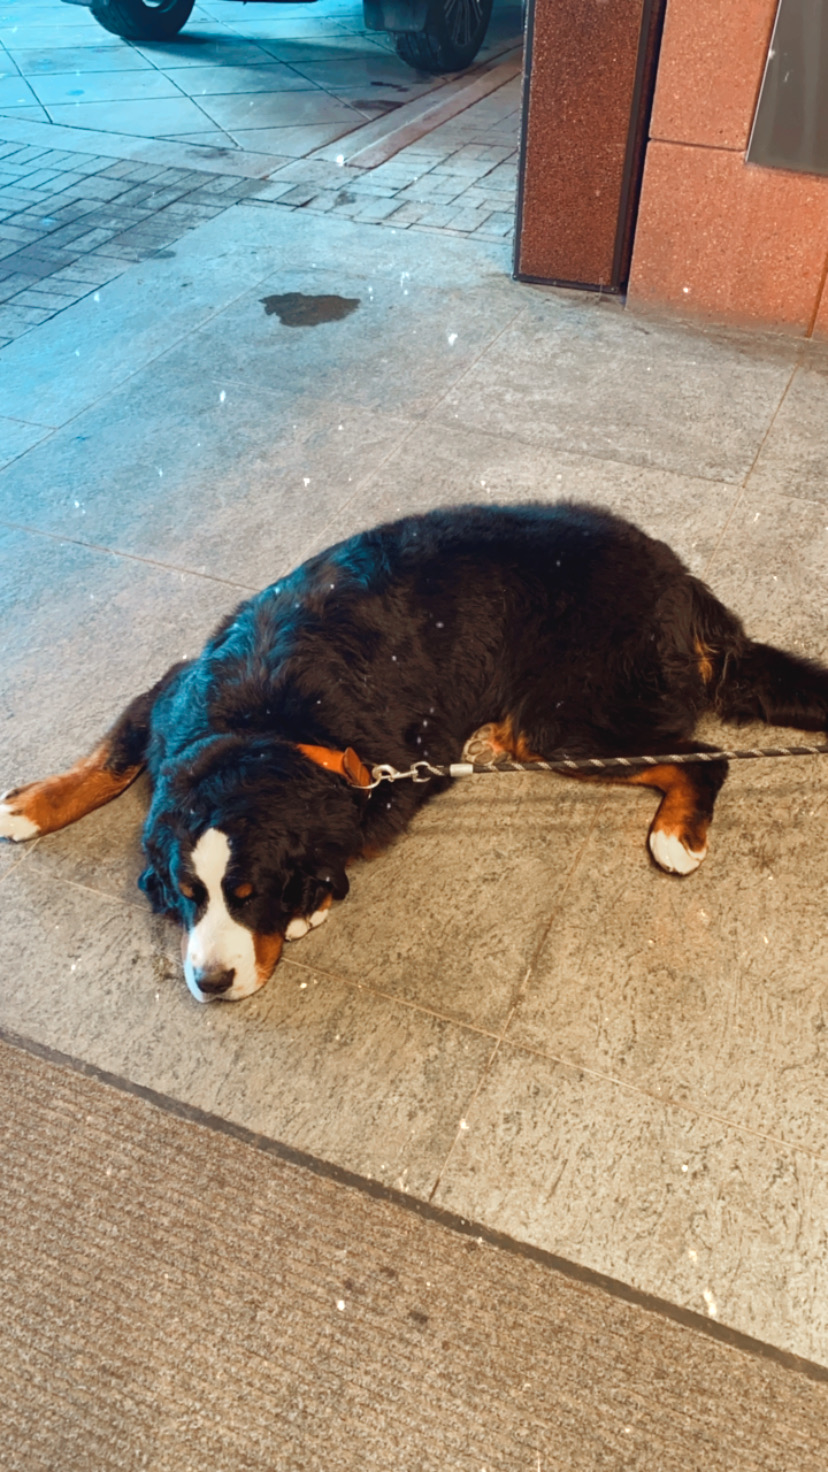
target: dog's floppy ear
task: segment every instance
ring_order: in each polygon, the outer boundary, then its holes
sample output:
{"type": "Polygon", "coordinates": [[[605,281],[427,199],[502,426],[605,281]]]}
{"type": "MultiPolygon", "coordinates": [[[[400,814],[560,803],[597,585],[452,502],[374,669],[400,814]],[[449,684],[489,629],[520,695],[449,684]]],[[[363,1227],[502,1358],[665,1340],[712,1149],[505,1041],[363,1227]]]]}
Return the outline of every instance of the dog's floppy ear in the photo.
{"type": "Polygon", "coordinates": [[[169,886],[158,873],[151,863],[139,877],[138,882],[139,887],[147,896],[154,912],[159,913],[171,913],[175,908],[173,896],[169,886]]]}
{"type": "Polygon", "coordinates": [[[138,879],[139,888],[146,894],[155,913],[177,914],[177,897],[169,876],[174,839],[171,825],[162,817],[156,816],[151,808],[143,836],[143,847],[147,866],[138,879]]]}

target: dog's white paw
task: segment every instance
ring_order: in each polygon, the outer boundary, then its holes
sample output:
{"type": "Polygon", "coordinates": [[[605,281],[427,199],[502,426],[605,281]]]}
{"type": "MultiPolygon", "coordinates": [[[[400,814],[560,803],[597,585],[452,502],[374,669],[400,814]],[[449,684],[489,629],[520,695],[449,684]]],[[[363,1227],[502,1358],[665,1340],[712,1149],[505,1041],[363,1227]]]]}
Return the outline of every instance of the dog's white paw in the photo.
{"type": "Polygon", "coordinates": [[[683,843],[677,834],[667,834],[664,830],[652,829],[649,835],[649,847],[655,862],[666,872],[682,875],[686,875],[694,871],[699,867],[707,852],[706,847],[699,851],[693,851],[683,843]]]}
{"type": "Polygon", "coordinates": [[[303,918],[297,917],[292,920],[288,926],[285,935],[286,941],[293,941],[303,938],[310,930],[318,927],[328,918],[329,910],[326,908],[315,911],[311,916],[303,918]]]}
{"type": "Polygon", "coordinates": [[[4,800],[5,796],[0,799],[0,837],[16,842],[24,841],[37,836],[40,830],[34,822],[23,814],[16,811],[13,801],[4,800]]]}

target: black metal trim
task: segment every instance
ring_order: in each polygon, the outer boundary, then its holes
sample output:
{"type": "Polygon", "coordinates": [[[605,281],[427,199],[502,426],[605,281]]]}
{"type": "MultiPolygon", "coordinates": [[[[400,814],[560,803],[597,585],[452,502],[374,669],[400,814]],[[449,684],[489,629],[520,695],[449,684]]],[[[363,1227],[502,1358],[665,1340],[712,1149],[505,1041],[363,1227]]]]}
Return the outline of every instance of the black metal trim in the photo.
{"type": "Polygon", "coordinates": [[[612,289],[617,292],[624,289],[628,279],[643,178],[644,166],[663,30],[666,0],[644,0],[626,151],[619,202],[617,231],[612,265],[612,289]]]}
{"type": "Polygon", "coordinates": [[[513,269],[512,276],[514,280],[538,282],[539,278],[526,277],[519,270],[524,189],[531,72],[533,52],[535,0],[528,0],[524,33],[523,76],[517,186],[515,228],[513,244],[513,269]]]}

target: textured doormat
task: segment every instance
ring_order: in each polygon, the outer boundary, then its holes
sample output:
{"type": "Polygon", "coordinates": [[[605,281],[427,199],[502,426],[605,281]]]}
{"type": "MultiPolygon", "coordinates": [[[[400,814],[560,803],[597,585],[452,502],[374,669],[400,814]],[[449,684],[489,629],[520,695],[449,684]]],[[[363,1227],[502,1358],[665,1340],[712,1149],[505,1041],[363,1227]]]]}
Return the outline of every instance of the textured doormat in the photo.
{"type": "Polygon", "coordinates": [[[586,1472],[620,1468],[652,1472],[825,1471],[828,1444],[828,1384],[819,1371],[716,1338],[657,1309],[460,1230],[215,1128],[17,1046],[0,1043],[0,1464],[8,1472],[135,1472],[346,1472],[374,1468],[390,1472],[586,1472]]]}

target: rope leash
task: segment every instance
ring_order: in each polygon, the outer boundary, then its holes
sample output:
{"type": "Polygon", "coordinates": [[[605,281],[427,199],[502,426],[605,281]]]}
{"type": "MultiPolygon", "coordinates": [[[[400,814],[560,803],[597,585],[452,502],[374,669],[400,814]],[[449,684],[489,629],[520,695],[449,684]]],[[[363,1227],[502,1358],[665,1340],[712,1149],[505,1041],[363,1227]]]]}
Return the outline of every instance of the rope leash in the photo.
{"type": "Polygon", "coordinates": [[[828,745],[799,746],[700,751],[629,757],[583,758],[574,759],[565,757],[527,762],[506,759],[485,763],[459,762],[439,765],[421,759],[402,772],[389,764],[377,764],[370,769],[372,780],[363,790],[371,790],[382,783],[409,779],[416,783],[427,782],[436,777],[463,777],[493,773],[558,772],[609,772],[667,765],[681,765],[727,760],[755,760],[828,755],[828,745]]]}

